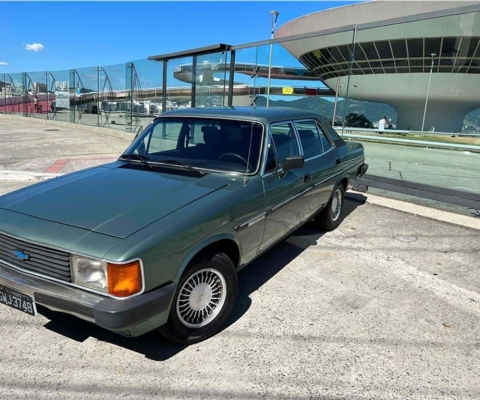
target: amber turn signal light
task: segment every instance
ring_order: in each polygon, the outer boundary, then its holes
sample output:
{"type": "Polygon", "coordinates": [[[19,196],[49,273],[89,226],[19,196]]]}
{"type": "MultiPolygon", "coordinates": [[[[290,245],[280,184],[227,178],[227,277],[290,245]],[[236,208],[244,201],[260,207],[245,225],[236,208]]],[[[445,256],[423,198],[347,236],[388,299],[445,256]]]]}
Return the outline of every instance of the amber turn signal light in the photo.
{"type": "Polygon", "coordinates": [[[139,260],[126,264],[117,264],[107,263],[108,289],[109,294],[119,297],[125,297],[130,296],[139,292],[142,290],[142,274],[139,260]]]}

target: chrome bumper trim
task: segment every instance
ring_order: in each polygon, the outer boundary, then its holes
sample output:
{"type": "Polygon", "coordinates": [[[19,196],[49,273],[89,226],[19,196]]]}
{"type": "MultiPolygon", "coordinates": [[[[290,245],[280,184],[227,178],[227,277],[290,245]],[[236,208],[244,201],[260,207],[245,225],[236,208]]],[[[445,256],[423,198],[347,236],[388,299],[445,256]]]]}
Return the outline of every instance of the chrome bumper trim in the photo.
{"type": "Polygon", "coordinates": [[[0,284],[4,285],[17,290],[34,298],[36,303],[44,306],[52,310],[66,313],[94,323],[93,310],[96,304],[105,299],[104,297],[66,286],[34,276],[23,273],[7,267],[0,263],[0,284]]]}

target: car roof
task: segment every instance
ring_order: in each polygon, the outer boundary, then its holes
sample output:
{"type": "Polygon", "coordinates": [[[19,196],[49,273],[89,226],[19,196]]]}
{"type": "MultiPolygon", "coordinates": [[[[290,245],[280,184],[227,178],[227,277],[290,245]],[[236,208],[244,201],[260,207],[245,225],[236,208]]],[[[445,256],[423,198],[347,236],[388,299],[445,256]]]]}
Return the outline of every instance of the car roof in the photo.
{"type": "Polygon", "coordinates": [[[324,120],[323,115],[309,111],[299,109],[283,107],[215,107],[211,108],[186,108],[169,111],[163,113],[157,118],[174,117],[193,117],[210,118],[237,119],[261,122],[267,124],[273,122],[293,119],[314,118],[318,120],[324,120]]]}

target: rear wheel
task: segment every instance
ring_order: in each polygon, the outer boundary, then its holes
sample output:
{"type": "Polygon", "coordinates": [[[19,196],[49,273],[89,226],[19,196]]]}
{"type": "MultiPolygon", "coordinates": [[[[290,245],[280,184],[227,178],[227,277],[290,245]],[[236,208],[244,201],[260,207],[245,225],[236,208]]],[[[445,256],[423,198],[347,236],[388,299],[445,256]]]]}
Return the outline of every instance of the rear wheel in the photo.
{"type": "Polygon", "coordinates": [[[336,229],[340,224],[343,218],[343,212],[344,194],[345,190],[343,185],[339,185],[335,188],[330,200],[325,207],[315,218],[315,222],[322,228],[328,231],[336,229]]]}
{"type": "Polygon", "coordinates": [[[218,332],[223,326],[233,310],[236,300],[238,289],[237,273],[231,260],[225,253],[217,253],[204,256],[191,263],[184,273],[178,285],[167,323],[158,329],[162,336],[171,341],[184,344],[193,344],[204,340],[218,332]]]}

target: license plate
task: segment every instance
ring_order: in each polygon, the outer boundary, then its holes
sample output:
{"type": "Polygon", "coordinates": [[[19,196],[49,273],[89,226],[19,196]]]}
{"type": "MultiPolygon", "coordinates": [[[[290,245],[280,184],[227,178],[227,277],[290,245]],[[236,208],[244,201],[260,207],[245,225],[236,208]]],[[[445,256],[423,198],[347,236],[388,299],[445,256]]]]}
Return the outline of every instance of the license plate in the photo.
{"type": "Polygon", "coordinates": [[[0,285],[0,302],[6,305],[36,317],[37,313],[35,303],[32,297],[16,290],[2,285],[0,285]]]}

